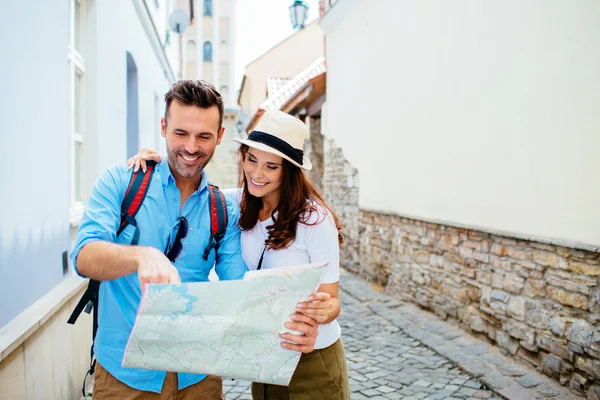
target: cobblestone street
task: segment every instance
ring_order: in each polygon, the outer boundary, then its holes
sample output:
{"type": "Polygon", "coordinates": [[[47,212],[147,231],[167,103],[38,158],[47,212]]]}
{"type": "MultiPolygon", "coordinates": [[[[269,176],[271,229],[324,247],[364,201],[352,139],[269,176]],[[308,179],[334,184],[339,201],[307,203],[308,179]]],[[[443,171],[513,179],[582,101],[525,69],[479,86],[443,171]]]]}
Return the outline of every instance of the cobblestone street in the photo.
{"type": "MultiPolygon", "coordinates": [[[[352,274],[342,271],[340,298],[342,303],[342,313],[339,319],[348,362],[351,392],[351,399],[405,399],[508,399],[523,400],[546,399],[581,399],[554,381],[531,368],[518,363],[504,356],[494,347],[470,336],[465,332],[410,304],[400,302],[378,291],[352,274]]],[[[224,389],[228,400],[241,399],[251,399],[249,383],[224,379],[224,389]]]]}

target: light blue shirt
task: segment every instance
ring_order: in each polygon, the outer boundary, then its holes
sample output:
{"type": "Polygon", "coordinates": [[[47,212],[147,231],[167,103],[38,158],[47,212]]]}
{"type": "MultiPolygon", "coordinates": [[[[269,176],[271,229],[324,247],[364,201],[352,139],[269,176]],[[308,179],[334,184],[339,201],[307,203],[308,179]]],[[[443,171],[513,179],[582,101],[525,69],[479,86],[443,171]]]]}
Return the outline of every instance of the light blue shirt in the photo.
{"type": "MultiPolygon", "coordinates": [[[[178,218],[184,215],[189,223],[189,230],[186,238],[182,239],[183,251],[174,263],[183,282],[207,281],[209,273],[215,262],[215,252],[212,250],[207,262],[201,258],[210,237],[209,197],[205,173],[203,171],[200,187],[186,201],[180,211],[180,193],[166,159],[157,165],[147,195],[136,217],[140,232],[139,245],[154,247],[162,251],[174,240],[179,225],[178,218]]],[[[166,372],[121,367],[122,359],[136,316],[141,296],[141,290],[137,272],[115,280],[102,282],[100,286],[98,314],[98,328],[94,349],[98,362],[111,374],[125,384],[139,390],[161,393],[166,372]]],[[[117,237],[116,233],[119,229],[121,204],[130,180],[131,172],[124,166],[112,166],[96,182],[77,233],[77,240],[70,257],[77,272],[77,255],[86,244],[99,240],[128,245],[132,239],[135,228],[130,225],[117,237]]],[[[238,227],[239,211],[238,205],[227,197],[228,224],[225,236],[220,243],[215,268],[220,280],[241,279],[247,270],[242,257],[240,243],[240,231],[238,227]]],[[[178,388],[182,389],[203,380],[207,375],[178,373],[178,388]]]]}

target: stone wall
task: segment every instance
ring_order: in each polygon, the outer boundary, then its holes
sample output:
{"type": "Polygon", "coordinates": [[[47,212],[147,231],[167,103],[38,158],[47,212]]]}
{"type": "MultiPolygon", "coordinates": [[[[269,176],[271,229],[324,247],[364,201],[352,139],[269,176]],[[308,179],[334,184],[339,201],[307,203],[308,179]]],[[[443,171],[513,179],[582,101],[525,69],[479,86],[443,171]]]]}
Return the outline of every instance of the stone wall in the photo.
{"type": "Polygon", "coordinates": [[[340,255],[340,261],[344,268],[356,273],[360,271],[359,246],[359,238],[358,177],[358,171],[349,164],[344,157],[342,150],[336,146],[332,140],[325,140],[323,150],[324,154],[323,187],[323,196],[325,200],[332,208],[340,220],[344,239],[340,255]]]}
{"type": "Polygon", "coordinates": [[[591,385],[600,383],[600,253],[592,249],[585,250],[498,235],[470,229],[448,226],[374,211],[360,210],[358,204],[358,172],[345,159],[341,150],[332,141],[325,141],[324,195],[342,221],[346,242],[341,251],[341,262],[343,267],[385,287],[388,293],[432,311],[443,319],[453,321],[466,331],[496,344],[504,352],[529,363],[579,394],[589,393],[590,399],[595,399],[591,385]]]}
{"type": "Polygon", "coordinates": [[[307,145],[307,156],[310,160],[312,165],[312,169],[308,174],[310,179],[318,190],[322,193],[323,189],[322,183],[324,171],[323,136],[321,132],[321,117],[310,117],[310,136],[307,145]]]}
{"type": "Polygon", "coordinates": [[[493,341],[505,351],[530,363],[581,393],[595,380],[600,380],[600,253],[542,243],[499,236],[474,230],[445,226],[376,212],[360,211],[360,257],[364,271],[359,272],[385,286],[388,292],[398,297],[415,303],[434,312],[443,319],[453,319],[465,330],[493,341]]]}

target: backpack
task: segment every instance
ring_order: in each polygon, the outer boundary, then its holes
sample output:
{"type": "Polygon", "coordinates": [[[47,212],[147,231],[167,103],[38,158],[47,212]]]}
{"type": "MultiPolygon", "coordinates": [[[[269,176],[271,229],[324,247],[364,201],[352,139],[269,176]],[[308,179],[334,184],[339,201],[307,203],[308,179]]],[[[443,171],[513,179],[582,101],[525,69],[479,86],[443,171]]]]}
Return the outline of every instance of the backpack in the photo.
{"type": "MultiPolygon", "coordinates": [[[[135,217],[140,208],[147,194],[156,164],[154,161],[148,161],[146,173],[141,168],[137,172],[133,172],[121,206],[121,222],[117,233],[118,237],[127,226],[131,225],[135,227],[131,245],[138,245],[140,232],[135,217]]],[[[208,187],[209,195],[209,208],[211,224],[211,233],[209,241],[201,258],[207,261],[211,251],[215,249],[215,258],[219,247],[220,240],[224,237],[228,221],[225,197],[218,187],[209,183],[208,187]]],[[[85,383],[88,376],[94,374],[96,362],[94,355],[94,342],[98,326],[98,298],[100,281],[90,279],[88,286],[66,323],[74,324],[83,310],[89,314],[93,311],[92,343],[90,354],[90,367],[85,376],[82,389],[83,396],[85,397],[85,383]]]]}

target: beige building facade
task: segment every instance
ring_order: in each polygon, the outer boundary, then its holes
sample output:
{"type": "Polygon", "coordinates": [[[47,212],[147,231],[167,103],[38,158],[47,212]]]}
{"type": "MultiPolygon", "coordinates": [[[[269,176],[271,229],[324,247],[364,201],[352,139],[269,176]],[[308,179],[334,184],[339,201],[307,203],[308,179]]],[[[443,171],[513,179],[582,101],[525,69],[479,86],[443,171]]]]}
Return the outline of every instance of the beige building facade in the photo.
{"type": "Polygon", "coordinates": [[[317,22],[313,22],[282,41],[246,66],[243,80],[238,99],[238,103],[242,111],[242,119],[246,125],[259,109],[262,102],[270,95],[269,90],[275,91],[316,61],[324,56],[324,37],[317,22]]]}
{"type": "MultiPolygon", "coordinates": [[[[182,79],[203,79],[214,85],[224,98],[227,108],[235,108],[236,100],[236,92],[234,75],[235,51],[235,0],[193,0],[193,16],[190,25],[184,33],[182,38],[183,56],[183,64],[182,79]]],[[[192,13],[191,8],[186,0],[183,9],[192,13]]]]}

